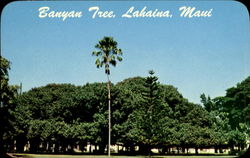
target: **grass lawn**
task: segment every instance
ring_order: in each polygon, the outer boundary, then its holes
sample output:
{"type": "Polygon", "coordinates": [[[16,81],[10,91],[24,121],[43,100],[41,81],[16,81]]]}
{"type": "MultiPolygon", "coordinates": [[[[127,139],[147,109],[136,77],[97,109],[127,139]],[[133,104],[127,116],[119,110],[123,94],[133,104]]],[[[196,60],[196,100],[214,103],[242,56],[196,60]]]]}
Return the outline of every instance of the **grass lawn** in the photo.
{"type": "MultiPolygon", "coordinates": [[[[26,158],[109,158],[108,156],[102,155],[103,156],[97,155],[47,155],[31,154],[17,154],[15,155],[20,156],[26,158]]],[[[206,157],[213,158],[233,158],[237,156],[223,156],[217,155],[219,156],[152,156],[152,158],[208,158],[206,157]]],[[[148,158],[148,156],[111,156],[111,158],[148,158]]]]}

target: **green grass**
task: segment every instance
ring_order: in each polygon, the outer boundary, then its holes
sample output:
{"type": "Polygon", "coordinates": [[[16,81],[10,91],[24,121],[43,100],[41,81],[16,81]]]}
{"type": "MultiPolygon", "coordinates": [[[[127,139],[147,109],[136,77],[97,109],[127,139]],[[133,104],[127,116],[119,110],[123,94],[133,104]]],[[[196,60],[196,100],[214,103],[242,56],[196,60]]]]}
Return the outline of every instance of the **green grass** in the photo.
{"type": "MultiPolygon", "coordinates": [[[[16,155],[21,156],[27,158],[109,158],[108,156],[102,155],[47,155],[31,154],[18,154],[16,155]]],[[[237,156],[152,156],[152,158],[208,158],[206,157],[213,158],[232,158],[237,156]]],[[[148,158],[148,156],[111,156],[111,158],[148,158]]]]}

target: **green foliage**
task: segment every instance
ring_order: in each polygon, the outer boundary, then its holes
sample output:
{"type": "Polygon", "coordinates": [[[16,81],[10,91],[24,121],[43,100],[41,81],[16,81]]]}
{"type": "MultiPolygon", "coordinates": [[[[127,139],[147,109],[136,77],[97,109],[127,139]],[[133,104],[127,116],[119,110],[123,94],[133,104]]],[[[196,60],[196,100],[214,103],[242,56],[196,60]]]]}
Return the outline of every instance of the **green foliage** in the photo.
{"type": "Polygon", "coordinates": [[[232,127],[233,125],[233,128],[239,127],[239,123],[245,123],[249,125],[250,125],[249,113],[250,105],[250,75],[249,77],[240,83],[235,87],[229,88],[227,91],[225,98],[226,99],[225,104],[225,109],[228,108],[228,111],[231,110],[229,114],[231,114],[229,116],[230,122],[233,122],[232,127]]]}
{"type": "Polygon", "coordinates": [[[139,142],[149,146],[158,145],[158,142],[162,136],[160,130],[164,130],[164,125],[161,129],[162,124],[160,123],[163,122],[168,121],[169,117],[168,114],[170,110],[167,104],[165,103],[164,103],[162,90],[158,81],[158,78],[155,76],[153,71],[149,71],[149,75],[146,79],[144,86],[145,87],[142,93],[142,96],[143,100],[139,108],[135,113],[136,113],[136,125],[140,135],[138,136],[139,140],[138,139],[139,142]]]}
{"type": "Polygon", "coordinates": [[[207,111],[210,112],[214,110],[215,110],[215,105],[211,99],[209,95],[206,99],[206,97],[204,93],[199,97],[201,98],[201,102],[204,106],[207,111]]]}
{"type": "Polygon", "coordinates": [[[93,56],[97,56],[96,62],[95,63],[98,69],[104,65],[105,69],[105,72],[108,76],[110,73],[110,65],[115,66],[116,66],[117,62],[118,61],[122,61],[122,54],[123,54],[121,49],[117,48],[117,42],[112,38],[114,37],[105,37],[97,43],[95,47],[98,51],[91,52],[93,56]]]}
{"type": "Polygon", "coordinates": [[[202,94],[201,97],[202,102],[206,110],[210,112],[210,114],[214,123],[213,127],[215,131],[215,136],[219,138],[214,144],[224,144],[227,142],[231,147],[232,152],[234,152],[234,146],[236,146],[240,149],[246,145],[246,141],[249,140],[250,133],[249,128],[250,130],[250,121],[249,117],[250,101],[250,77],[248,77],[240,83],[235,87],[230,88],[226,90],[226,96],[217,97],[213,99],[202,94]]]}
{"type": "MultiPolygon", "coordinates": [[[[196,147],[201,148],[214,146],[218,148],[224,145],[237,146],[244,147],[246,143],[246,138],[249,137],[249,127],[246,115],[242,116],[232,116],[234,112],[240,107],[243,111],[247,110],[248,106],[233,106],[230,104],[245,103],[242,94],[247,95],[247,91],[241,85],[237,85],[244,93],[238,90],[231,89],[225,97],[218,97],[214,99],[201,95],[203,106],[188,102],[174,86],[170,85],[165,85],[158,82],[158,79],[151,70],[147,78],[139,77],[129,78],[111,86],[112,132],[112,144],[119,144],[125,147],[131,153],[135,152],[135,146],[139,146],[139,151],[143,154],[149,154],[151,148],[164,148],[176,146],[177,147],[187,148],[196,147]],[[231,122],[232,117],[238,118],[233,122],[231,122]]],[[[105,148],[108,143],[108,119],[107,98],[108,92],[106,83],[88,83],[82,86],[76,86],[69,84],[50,84],[46,86],[34,88],[29,91],[22,94],[15,101],[17,106],[9,112],[13,118],[10,120],[13,128],[10,132],[14,140],[17,140],[17,145],[29,141],[31,146],[30,151],[43,151],[52,152],[52,146],[55,144],[53,152],[73,152],[67,146],[74,147],[80,145],[82,151],[88,143],[99,146],[99,152],[103,153],[105,148]],[[49,148],[39,146],[39,144],[48,144],[49,148]]]]}
{"type": "Polygon", "coordinates": [[[10,69],[10,62],[6,59],[4,57],[0,56],[0,87],[1,91],[0,100],[0,108],[3,108],[7,106],[9,107],[13,105],[13,99],[17,96],[17,92],[18,86],[12,86],[8,84],[9,79],[8,72],[10,69]]]}
{"type": "Polygon", "coordinates": [[[14,105],[14,101],[17,96],[17,92],[18,86],[9,85],[8,83],[9,79],[8,72],[10,69],[10,62],[6,59],[4,57],[0,56],[0,100],[0,117],[1,115],[0,124],[0,157],[5,151],[5,145],[7,144],[6,142],[12,137],[8,134],[10,134],[11,128],[9,121],[9,116],[10,118],[9,111],[10,109],[14,108],[15,104],[14,105]]]}

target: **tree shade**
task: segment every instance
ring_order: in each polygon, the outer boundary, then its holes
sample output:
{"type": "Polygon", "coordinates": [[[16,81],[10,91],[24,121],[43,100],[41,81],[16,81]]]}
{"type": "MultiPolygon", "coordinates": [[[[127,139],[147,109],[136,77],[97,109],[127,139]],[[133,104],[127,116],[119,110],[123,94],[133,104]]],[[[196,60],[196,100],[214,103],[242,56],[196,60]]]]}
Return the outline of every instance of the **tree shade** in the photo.
{"type": "MultiPolygon", "coordinates": [[[[158,78],[151,72],[147,78],[139,77],[129,78],[111,86],[112,102],[112,144],[116,144],[126,148],[127,153],[134,154],[150,154],[151,148],[158,148],[163,153],[169,153],[170,148],[176,147],[178,152],[187,151],[191,148],[195,148],[198,155],[198,148],[215,148],[217,152],[223,152],[223,148],[231,147],[231,153],[235,152],[235,146],[240,150],[245,147],[248,134],[249,127],[245,119],[238,123],[237,129],[234,122],[230,122],[231,115],[228,111],[229,93],[224,97],[209,99],[204,95],[201,97],[204,104],[209,104],[211,110],[207,110],[205,105],[201,106],[190,102],[182,96],[174,86],[162,84],[158,82],[158,78]],[[135,149],[139,146],[139,150],[135,149]]],[[[78,145],[82,151],[86,150],[87,143],[96,146],[94,153],[104,153],[107,144],[108,122],[107,118],[108,114],[107,103],[107,92],[105,83],[88,83],[82,86],[76,86],[69,84],[50,84],[42,87],[34,88],[18,97],[15,102],[16,106],[10,113],[12,117],[11,122],[13,130],[9,131],[12,136],[12,140],[16,140],[17,151],[24,151],[24,146],[29,140],[30,146],[29,152],[54,152],[59,153],[72,152],[78,145]]]]}

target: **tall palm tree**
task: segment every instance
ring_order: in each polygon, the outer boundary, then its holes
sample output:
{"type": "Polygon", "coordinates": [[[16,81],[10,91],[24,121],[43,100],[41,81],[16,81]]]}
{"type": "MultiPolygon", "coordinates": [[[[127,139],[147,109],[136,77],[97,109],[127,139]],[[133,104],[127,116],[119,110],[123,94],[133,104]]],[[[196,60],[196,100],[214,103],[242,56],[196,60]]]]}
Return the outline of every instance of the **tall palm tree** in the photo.
{"type": "Polygon", "coordinates": [[[108,119],[109,123],[108,138],[108,156],[110,156],[111,135],[111,102],[110,85],[110,81],[109,77],[110,73],[110,65],[115,66],[116,66],[117,62],[118,61],[122,61],[122,50],[118,48],[117,47],[117,42],[111,37],[103,37],[105,38],[101,39],[95,47],[98,51],[91,52],[93,56],[97,56],[95,63],[98,69],[99,68],[103,66],[105,67],[105,73],[107,76],[107,80],[108,80],[107,84],[108,94],[108,119]]]}

